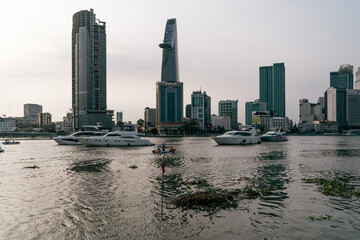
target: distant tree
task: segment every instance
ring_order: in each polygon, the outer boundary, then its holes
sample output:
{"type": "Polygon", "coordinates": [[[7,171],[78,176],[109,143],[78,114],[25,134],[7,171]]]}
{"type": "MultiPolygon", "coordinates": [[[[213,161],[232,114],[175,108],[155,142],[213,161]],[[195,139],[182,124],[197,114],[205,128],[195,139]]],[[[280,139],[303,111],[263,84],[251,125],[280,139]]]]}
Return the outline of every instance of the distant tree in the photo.
{"type": "Polygon", "coordinates": [[[158,129],[156,128],[152,128],[150,131],[150,133],[154,135],[158,134],[158,129]]]}
{"type": "Polygon", "coordinates": [[[166,133],[164,134],[168,134],[169,131],[166,127],[163,131],[166,133]]]}
{"type": "Polygon", "coordinates": [[[117,126],[123,126],[124,124],[124,122],[120,121],[118,123],[117,121],[117,126]]]}
{"type": "Polygon", "coordinates": [[[144,126],[144,122],[145,123],[143,119],[139,119],[138,121],[137,119],[137,123],[140,127],[144,126]]]}
{"type": "Polygon", "coordinates": [[[152,127],[153,126],[151,122],[148,122],[146,123],[147,127],[152,127]]]}
{"type": "Polygon", "coordinates": [[[196,119],[191,119],[187,121],[184,121],[184,127],[185,133],[190,134],[194,134],[199,132],[199,124],[196,119]]]}
{"type": "Polygon", "coordinates": [[[260,128],[260,132],[263,133],[265,129],[263,125],[261,125],[260,128]]]}
{"type": "Polygon", "coordinates": [[[184,132],[184,127],[179,127],[178,130],[180,133],[181,134],[185,133],[184,132]]]}
{"type": "Polygon", "coordinates": [[[226,131],[224,127],[222,126],[217,126],[217,127],[216,131],[221,134],[222,134],[226,131]]]}

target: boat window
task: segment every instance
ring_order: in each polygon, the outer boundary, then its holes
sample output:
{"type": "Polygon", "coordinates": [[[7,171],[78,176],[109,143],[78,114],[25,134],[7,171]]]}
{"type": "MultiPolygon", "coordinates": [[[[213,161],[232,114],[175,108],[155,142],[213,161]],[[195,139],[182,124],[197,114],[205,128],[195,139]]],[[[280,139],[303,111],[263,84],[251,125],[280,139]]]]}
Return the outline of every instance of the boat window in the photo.
{"type": "Polygon", "coordinates": [[[251,136],[251,133],[243,132],[237,132],[233,135],[249,136],[251,136]]]}
{"type": "Polygon", "coordinates": [[[111,133],[109,134],[105,135],[107,136],[122,136],[120,134],[116,133],[111,133]]]}

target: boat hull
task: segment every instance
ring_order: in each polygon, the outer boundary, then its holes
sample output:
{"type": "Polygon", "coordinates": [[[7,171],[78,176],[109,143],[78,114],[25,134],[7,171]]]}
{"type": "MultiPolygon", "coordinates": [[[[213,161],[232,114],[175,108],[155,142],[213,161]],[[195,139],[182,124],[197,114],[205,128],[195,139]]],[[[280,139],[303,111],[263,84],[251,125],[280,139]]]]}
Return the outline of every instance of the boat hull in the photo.
{"type": "Polygon", "coordinates": [[[282,141],[288,141],[287,137],[281,136],[283,137],[273,136],[260,136],[261,141],[275,142],[282,141]]]}
{"type": "Polygon", "coordinates": [[[238,138],[229,137],[217,136],[219,137],[214,137],[213,140],[219,145],[241,145],[256,144],[260,144],[261,142],[260,138],[258,137],[253,136],[251,137],[236,137],[238,138]]]}
{"type": "Polygon", "coordinates": [[[75,138],[68,138],[54,137],[53,139],[57,144],[62,145],[81,145],[81,142],[77,141],[79,140],[75,138]]]}
{"type": "Polygon", "coordinates": [[[145,139],[106,139],[93,138],[95,139],[89,138],[79,138],[78,140],[84,145],[90,147],[119,147],[138,146],[151,146],[155,145],[150,141],[145,139]]]}

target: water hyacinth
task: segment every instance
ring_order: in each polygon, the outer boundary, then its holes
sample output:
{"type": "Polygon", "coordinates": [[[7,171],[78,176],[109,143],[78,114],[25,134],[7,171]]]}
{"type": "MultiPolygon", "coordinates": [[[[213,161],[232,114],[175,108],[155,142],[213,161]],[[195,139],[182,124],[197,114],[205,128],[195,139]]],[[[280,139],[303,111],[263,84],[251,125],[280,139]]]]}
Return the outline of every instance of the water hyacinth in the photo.
{"type": "Polygon", "coordinates": [[[313,178],[309,179],[301,179],[306,183],[315,183],[313,184],[319,185],[319,189],[322,194],[329,196],[333,196],[337,197],[350,198],[353,196],[360,197],[360,190],[356,190],[354,186],[352,186],[348,185],[341,181],[337,179],[329,180],[330,179],[320,178],[313,178]]]}

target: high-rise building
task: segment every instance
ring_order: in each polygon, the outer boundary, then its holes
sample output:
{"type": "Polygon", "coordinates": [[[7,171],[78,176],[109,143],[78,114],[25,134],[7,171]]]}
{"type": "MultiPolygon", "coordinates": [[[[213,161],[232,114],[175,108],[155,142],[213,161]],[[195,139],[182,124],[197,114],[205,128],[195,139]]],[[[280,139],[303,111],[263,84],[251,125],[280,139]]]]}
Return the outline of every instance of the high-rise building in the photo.
{"type": "Polygon", "coordinates": [[[271,66],[264,66],[259,68],[259,86],[260,102],[267,102],[267,109],[271,114],[272,116],[285,117],[286,114],[285,109],[285,68],[284,63],[276,63],[271,66]]]}
{"type": "Polygon", "coordinates": [[[245,124],[248,125],[252,125],[252,112],[255,111],[266,111],[267,107],[267,103],[265,102],[261,102],[258,98],[257,100],[250,102],[246,102],[245,107],[245,124]]]}
{"type": "Polygon", "coordinates": [[[356,72],[355,89],[360,89],[360,66],[356,72]]]}
{"type": "Polygon", "coordinates": [[[346,89],[340,88],[335,88],[331,87],[326,90],[325,95],[325,115],[327,120],[331,122],[336,122],[340,125],[338,126],[342,126],[346,125],[346,89]]]}
{"type": "Polygon", "coordinates": [[[50,113],[41,113],[39,114],[38,115],[38,119],[39,117],[38,123],[39,121],[39,127],[41,128],[45,126],[51,125],[52,121],[52,117],[50,113]]]}
{"type": "Polygon", "coordinates": [[[360,90],[358,89],[346,89],[346,121],[349,127],[350,126],[355,126],[359,127],[360,125],[360,90]]]}
{"type": "Polygon", "coordinates": [[[28,104],[24,104],[24,114],[25,122],[28,124],[39,124],[38,119],[38,114],[41,114],[42,112],[42,105],[34,104],[26,103],[28,104]]]}
{"type": "Polygon", "coordinates": [[[146,107],[144,112],[144,116],[145,128],[146,128],[150,127],[155,126],[156,122],[156,110],[157,109],[153,108],[146,107]]]}
{"type": "Polygon", "coordinates": [[[325,102],[326,106],[325,110],[326,116],[328,121],[333,122],[337,122],[340,128],[345,127],[360,126],[360,90],[354,89],[328,88],[325,93],[325,102]]]}
{"type": "Polygon", "coordinates": [[[185,117],[190,119],[191,117],[191,104],[187,104],[185,108],[185,117]]]}
{"type": "Polygon", "coordinates": [[[120,112],[116,112],[116,123],[121,122],[123,122],[123,112],[122,111],[120,112]]]}
{"type": "Polygon", "coordinates": [[[323,107],[322,109],[321,103],[312,103],[307,100],[309,99],[300,99],[299,102],[299,123],[312,123],[315,121],[319,121],[324,120],[323,113],[322,114],[323,107]]]}
{"type": "Polygon", "coordinates": [[[207,95],[205,91],[203,93],[200,89],[200,91],[193,91],[192,95],[191,96],[191,119],[195,119],[199,122],[199,127],[204,130],[210,128],[211,120],[211,97],[207,95]]]}
{"type": "Polygon", "coordinates": [[[354,79],[353,78],[353,66],[348,64],[344,64],[343,66],[342,64],[337,72],[330,72],[330,87],[337,88],[347,89],[351,89],[355,88],[353,86],[354,79]]]}
{"type": "Polygon", "coordinates": [[[79,11],[73,15],[72,42],[72,101],[74,125],[75,130],[81,129],[82,125],[94,125],[98,123],[102,123],[104,128],[111,128],[113,124],[112,120],[113,114],[113,110],[107,110],[106,99],[106,23],[97,19],[92,8],[90,11],[86,10],[79,11]]]}
{"type": "Polygon", "coordinates": [[[168,128],[172,126],[175,128],[178,126],[182,125],[183,117],[183,83],[179,81],[178,59],[177,44],[177,32],[176,19],[168,19],[166,25],[163,43],[159,44],[159,47],[163,49],[161,76],[161,81],[156,83],[156,107],[157,115],[156,113],[157,125],[161,128],[168,128]]]}
{"type": "Polygon", "coordinates": [[[238,127],[238,100],[221,100],[218,105],[219,114],[217,115],[222,116],[230,116],[230,120],[231,124],[230,124],[232,129],[237,129],[238,127]]]}

